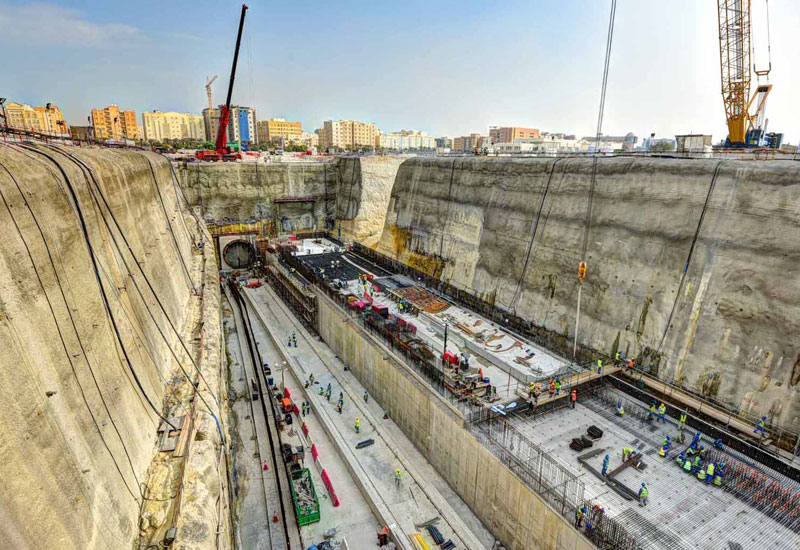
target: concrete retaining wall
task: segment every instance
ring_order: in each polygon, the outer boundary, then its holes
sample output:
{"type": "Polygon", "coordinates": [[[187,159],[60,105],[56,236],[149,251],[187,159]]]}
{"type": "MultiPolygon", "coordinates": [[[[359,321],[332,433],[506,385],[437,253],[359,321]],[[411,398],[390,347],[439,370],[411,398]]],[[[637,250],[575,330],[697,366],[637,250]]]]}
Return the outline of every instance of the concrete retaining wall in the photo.
{"type": "MultiPolygon", "coordinates": [[[[582,289],[579,343],[613,357],[617,350],[651,364],[653,374],[753,414],[770,414],[770,421],[800,430],[800,350],[796,336],[800,329],[800,278],[793,275],[800,260],[797,244],[800,239],[800,166],[797,162],[647,158],[601,158],[598,163],[586,252],[588,274],[582,289]]],[[[569,158],[551,159],[413,158],[401,164],[392,192],[379,251],[462,288],[474,290],[490,301],[572,341],[575,328],[578,281],[592,170],[592,159],[569,158]]]]}
{"type": "Polygon", "coordinates": [[[594,546],[509,470],[463,427],[463,418],[405,367],[399,364],[399,358],[368,334],[326,296],[320,295],[318,318],[320,335],[346,364],[363,385],[430,462],[496,537],[512,550],[588,550],[594,546]]]}

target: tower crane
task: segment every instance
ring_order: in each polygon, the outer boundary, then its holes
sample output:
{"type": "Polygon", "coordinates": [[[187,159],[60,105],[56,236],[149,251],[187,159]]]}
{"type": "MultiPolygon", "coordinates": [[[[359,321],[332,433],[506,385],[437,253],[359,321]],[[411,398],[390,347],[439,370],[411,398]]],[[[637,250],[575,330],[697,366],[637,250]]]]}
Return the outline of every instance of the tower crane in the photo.
{"type": "MultiPolygon", "coordinates": [[[[722,93],[728,128],[726,147],[742,148],[747,147],[760,147],[779,148],[782,134],[766,134],[765,106],[772,87],[768,80],[771,69],[771,58],[767,68],[759,70],[753,67],[759,83],[751,97],[751,58],[753,49],[751,43],[751,0],[718,0],[718,12],[722,93]],[[760,83],[761,76],[767,80],[765,84],[760,83]]],[[[769,20],[767,11],[767,41],[769,54],[769,20]]]]}
{"type": "MultiPolygon", "coordinates": [[[[244,23],[246,12],[248,8],[247,4],[242,4],[241,12],[237,36],[226,101],[225,105],[221,106],[214,151],[202,150],[196,152],[195,157],[200,160],[206,160],[210,161],[221,160],[226,161],[240,159],[241,153],[232,151],[227,145],[227,129],[229,121],[233,86],[235,77],[244,23]]],[[[206,85],[209,96],[209,106],[211,107],[210,85],[213,79],[206,85]]],[[[211,111],[209,111],[209,117],[211,117],[211,111]]]]}
{"type": "Polygon", "coordinates": [[[215,75],[212,77],[206,76],[206,82],[205,87],[207,95],[208,101],[209,114],[213,108],[212,95],[212,90],[211,85],[215,82],[219,75],[215,75]]]}

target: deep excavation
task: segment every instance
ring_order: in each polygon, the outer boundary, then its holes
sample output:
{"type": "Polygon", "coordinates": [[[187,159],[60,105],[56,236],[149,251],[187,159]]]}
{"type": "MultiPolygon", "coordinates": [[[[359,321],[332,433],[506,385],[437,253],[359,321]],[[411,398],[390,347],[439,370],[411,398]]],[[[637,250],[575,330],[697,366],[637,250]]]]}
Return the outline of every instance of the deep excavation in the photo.
{"type": "Polygon", "coordinates": [[[0,147],[0,220],[8,236],[0,254],[2,398],[4,475],[0,487],[6,505],[0,546],[12,548],[316,548],[428,547],[539,549],[777,548],[800,533],[796,369],[797,283],[783,276],[797,259],[798,168],[792,162],[649,158],[537,159],[334,158],[322,163],[302,165],[182,164],[148,152],[19,143],[0,147]],[[574,333],[579,258],[588,261],[579,332],[574,333]],[[588,237],[585,207],[593,170],[596,178],[588,237]],[[687,536],[698,528],[698,509],[705,509],[703,536],[687,536]]]}

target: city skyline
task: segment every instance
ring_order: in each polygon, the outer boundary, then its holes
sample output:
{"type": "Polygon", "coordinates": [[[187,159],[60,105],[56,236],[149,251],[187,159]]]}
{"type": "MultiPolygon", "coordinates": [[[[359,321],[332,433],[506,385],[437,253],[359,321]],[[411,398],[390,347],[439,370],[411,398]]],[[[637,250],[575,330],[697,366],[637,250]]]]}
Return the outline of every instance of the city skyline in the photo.
{"type": "MultiPolygon", "coordinates": [[[[501,6],[407,3],[402,6],[378,4],[366,12],[355,2],[346,2],[332,6],[316,6],[310,11],[300,6],[250,7],[232,102],[253,107],[264,117],[299,121],[312,132],[327,120],[346,119],[372,122],[386,133],[412,127],[436,136],[458,136],[487,131],[489,126],[530,126],[544,131],[594,135],[609,7],[606,2],[583,2],[566,6],[501,6]],[[389,32],[403,48],[380,45],[389,32]],[[475,37],[464,52],[458,46],[464,37],[475,37]],[[354,34],[341,32],[351,24],[365,31],[354,34]]],[[[84,125],[94,106],[119,104],[140,112],[157,110],[198,113],[206,106],[205,75],[220,75],[214,86],[214,105],[224,102],[239,3],[165,6],[149,2],[107,10],[68,0],[57,3],[0,2],[0,43],[17,45],[31,34],[30,19],[57,18],[64,33],[30,43],[7,63],[3,96],[28,104],[58,103],[70,125],[84,125]],[[148,18],[157,8],[162,15],[157,21],[148,18]],[[34,58],[42,71],[29,71],[34,58]]],[[[716,26],[716,6],[685,0],[669,10],[627,1],[619,2],[603,133],[669,136],[690,133],[713,133],[715,143],[725,137],[726,127],[719,85],[719,47],[716,26]]],[[[771,3],[773,90],[767,110],[769,130],[785,133],[784,142],[796,143],[800,135],[794,128],[800,109],[792,100],[798,77],[792,74],[793,30],[800,22],[800,9],[788,2],[771,3]]],[[[765,65],[763,5],[755,3],[753,19],[756,64],[765,65]]]]}

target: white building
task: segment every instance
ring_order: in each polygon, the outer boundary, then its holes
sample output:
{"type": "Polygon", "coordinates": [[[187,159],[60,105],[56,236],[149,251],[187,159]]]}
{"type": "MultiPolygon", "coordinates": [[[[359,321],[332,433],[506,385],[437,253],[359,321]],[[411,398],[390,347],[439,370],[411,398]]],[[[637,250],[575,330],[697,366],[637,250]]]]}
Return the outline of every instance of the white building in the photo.
{"type": "Polygon", "coordinates": [[[517,154],[522,153],[552,155],[581,152],[581,143],[572,135],[543,133],[537,138],[525,138],[515,139],[513,143],[498,143],[494,144],[494,152],[498,154],[517,154]]]}
{"type": "Polygon", "coordinates": [[[400,130],[402,131],[385,134],[379,132],[379,147],[392,150],[409,150],[436,149],[436,139],[423,132],[415,130],[400,130]]]}

